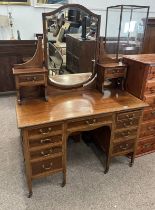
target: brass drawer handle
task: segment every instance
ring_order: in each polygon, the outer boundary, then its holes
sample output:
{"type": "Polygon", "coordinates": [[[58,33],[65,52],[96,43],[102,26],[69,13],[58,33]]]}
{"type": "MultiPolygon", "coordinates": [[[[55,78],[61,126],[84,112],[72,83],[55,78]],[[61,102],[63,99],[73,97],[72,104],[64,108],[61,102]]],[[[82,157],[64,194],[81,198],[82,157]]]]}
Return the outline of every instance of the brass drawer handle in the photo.
{"type": "Polygon", "coordinates": [[[40,142],[42,144],[48,143],[52,143],[54,141],[51,139],[46,138],[48,139],[41,139],[40,142]]]}
{"type": "Polygon", "coordinates": [[[125,132],[123,132],[122,135],[123,137],[127,137],[132,133],[129,131],[125,132]]]}
{"type": "Polygon", "coordinates": [[[91,126],[95,124],[93,123],[96,123],[96,119],[92,119],[94,120],[91,122],[87,120],[86,123],[86,124],[91,126]]]}
{"type": "Polygon", "coordinates": [[[52,147],[46,154],[44,151],[41,151],[41,155],[45,157],[51,155],[53,151],[52,147]]]}
{"type": "Polygon", "coordinates": [[[36,81],[37,79],[38,78],[34,76],[33,79],[33,81],[36,81]]]}
{"type": "Polygon", "coordinates": [[[153,127],[149,126],[148,129],[150,131],[155,131],[155,127],[153,127]]]}
{"type": "Polygon", "coordinates": [[[125,150],[129,147],[129,144],[124,144],[126,145],[120,145],[120,149],[125,150]]]}
{"type": "Polygon", "coordinates": [[[148,148],[152,145],[146,144],[143,145],[144,150],[146,148],[148,148]]]}
{"type": "Polygon", "coordinates": [[[151,114],[154,115],[155,115],[155,111],[152,111],[151,114]]]}
{"type": "Polygon", "coordinates": [[[42,167],[44,170],[48,170],[52,169],[53,163],[51,162],[49,166],[50,167],[46,167],[43,163],[42,167]]]}
{"type": "Polygon", "coordinates": [[[41,129],[39,130],[41,134],[45,135],[49,133],[52,129],[50,128],[48,128],[47,132],[43,131],[43,129],[41,129]]]}
{"type": "Polygon", "coordinates": [[[134,125],[134,122],[130,121],[129,124],[123,123],[124,128],[125,127],[128,127],[134,125]]]}

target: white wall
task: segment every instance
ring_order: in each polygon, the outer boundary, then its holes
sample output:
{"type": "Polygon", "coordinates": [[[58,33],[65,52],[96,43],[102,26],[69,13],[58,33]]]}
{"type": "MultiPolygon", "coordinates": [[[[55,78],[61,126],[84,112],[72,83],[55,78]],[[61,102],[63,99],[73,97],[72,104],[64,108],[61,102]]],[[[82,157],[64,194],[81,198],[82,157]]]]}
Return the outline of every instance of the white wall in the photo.
{"type": "MultiPolygon", "coordinates": [[[[19,30],[21,35],[21,39],[34,39],[34,33],[42,33],[42,12],[45,12],[53,10],[52,9],[29,6],[11,6],[1,5],[0,8],[0,15],[7,15],[8,11],[12,13],[14,25],[14,36],[17,37],[17,30],[19,30]]],[[[102,15],[101,30],[101,35],[104,35],[105,21],[105,15],[106,7],[108,6],[121,4],[146,5],[150,6],[150,17],[155,17],[155,5],[154,0],[94,0],[70,0],[70,2],[74,3],[78,3],[83,5],[87,7],[96,13],[102,15]]],[[[5,35],[3,32],[3,37],[7,38],[5,39],[10,39],[10,31],[8,30],[9,31],[5,31],[5,35]]],[[[30,0],[33,1],[35,0],[30,0]]]]}

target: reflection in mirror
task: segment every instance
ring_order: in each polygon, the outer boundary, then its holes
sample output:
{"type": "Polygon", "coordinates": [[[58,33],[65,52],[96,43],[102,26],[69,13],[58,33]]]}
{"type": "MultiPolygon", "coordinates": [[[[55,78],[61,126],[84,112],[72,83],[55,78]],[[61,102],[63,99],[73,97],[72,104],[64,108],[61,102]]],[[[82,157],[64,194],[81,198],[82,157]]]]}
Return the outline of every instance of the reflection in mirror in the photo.
{"type": "Polygon", "coordinates": [[[65,85],[67,85],[67,81],[69,77],[65,75],[72,74],[76,75],[69,78],[73,78],[70,84],[73,86],[76,80],[76,83],[84,83],[82,77],[79,77],[78,82],[76,78],[79,73],[84,75],[85,81],[92,77],[93,71],[93,62],[96,57],[96,39],[98,36],[98,20],[97,15],[94,17],[90,11],[90,14],[80,8],[72,6],[67,7],[61,10],[57,9],[57,13],[53,13],[53,12],[49,15],[45,13],[44,24],[44,32],[46,35],[44,33],[44,40],[45,36],[47,40],[45,47],[47,48],[46,54],[47,52],[47,67],[49,71],[49,78],[52,82],[54,79],[56,83],[60,82],[65,85]],[[58,75],[62,75],[61,79],[59,79],[58,75]]]}

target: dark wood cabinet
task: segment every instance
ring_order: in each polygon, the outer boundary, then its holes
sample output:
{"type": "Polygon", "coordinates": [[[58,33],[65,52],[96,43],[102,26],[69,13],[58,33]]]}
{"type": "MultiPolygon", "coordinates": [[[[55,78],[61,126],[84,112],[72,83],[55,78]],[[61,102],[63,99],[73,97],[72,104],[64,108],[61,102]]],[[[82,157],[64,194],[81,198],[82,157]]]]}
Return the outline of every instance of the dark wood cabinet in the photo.
{"type": "Polygon", "coordinates": [[[76,34],[73,35],[67,35],[66,40],[66,64],[67,70],[68,70],[73,73],[82,73],[91,72],[92,70],[92,61],[95,57],[95,48],[96,44],[95,40],[82,40],[80,36],[76,34]]]}
{"type": "Polygon", "coordinates": [[[148,18],[147,27],[146,29],[144,42],[143,49],[143,53],[155,53],[155,18],[148,18]]]}
{"type": "Polygon", "coordinates": [[[12,72],[12,68],[14,64],[16,64],[21,63],[25,61],[25,59],[32,57],[34,55],[36,48],[37,41],[33,40],[8,40],[6,41],[0,41],[0,92],[13,91],[15,90],[15,84],[14,77],[12,72]]]}
{"type": "Polygon", "coordinates": [[[140,128],[140,132],[137,151],[137,155],[150,153],[151,152],[155,151],[155,54],[141,54],[143,55],[124,56],[123,60],[127,65],[128,71],[127,69],[126,90],[135,96],[148,103],[150,106],[146,108],[144,110],[142,123],[140,128]]]}

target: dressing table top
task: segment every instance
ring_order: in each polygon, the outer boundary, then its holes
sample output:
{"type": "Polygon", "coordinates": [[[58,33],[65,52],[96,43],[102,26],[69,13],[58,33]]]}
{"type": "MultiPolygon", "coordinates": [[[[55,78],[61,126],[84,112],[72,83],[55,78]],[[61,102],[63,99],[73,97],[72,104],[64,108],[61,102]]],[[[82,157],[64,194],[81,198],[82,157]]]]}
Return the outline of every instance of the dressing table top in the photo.
{"type": "Polygon", "coordinates": [[[64,94],[60,93],[54,96],[49,96],[48,102],[45,102],[40,99],[29,101],[24,102],[22,105],[16,105],[16,112],[17,116],[18,128],[22,128],[47,123],[60,121],[64,121],[69,119],[73,119],[81,117],[91,116],[99,114],[103,114],[116,112],[125,111],[146,107],[148,105],[137,98],[126,92],[118,90],[105,90],[104,95],[94,89],[90,89],[92,90],[76,91],[68,92],[64,94]]]}

